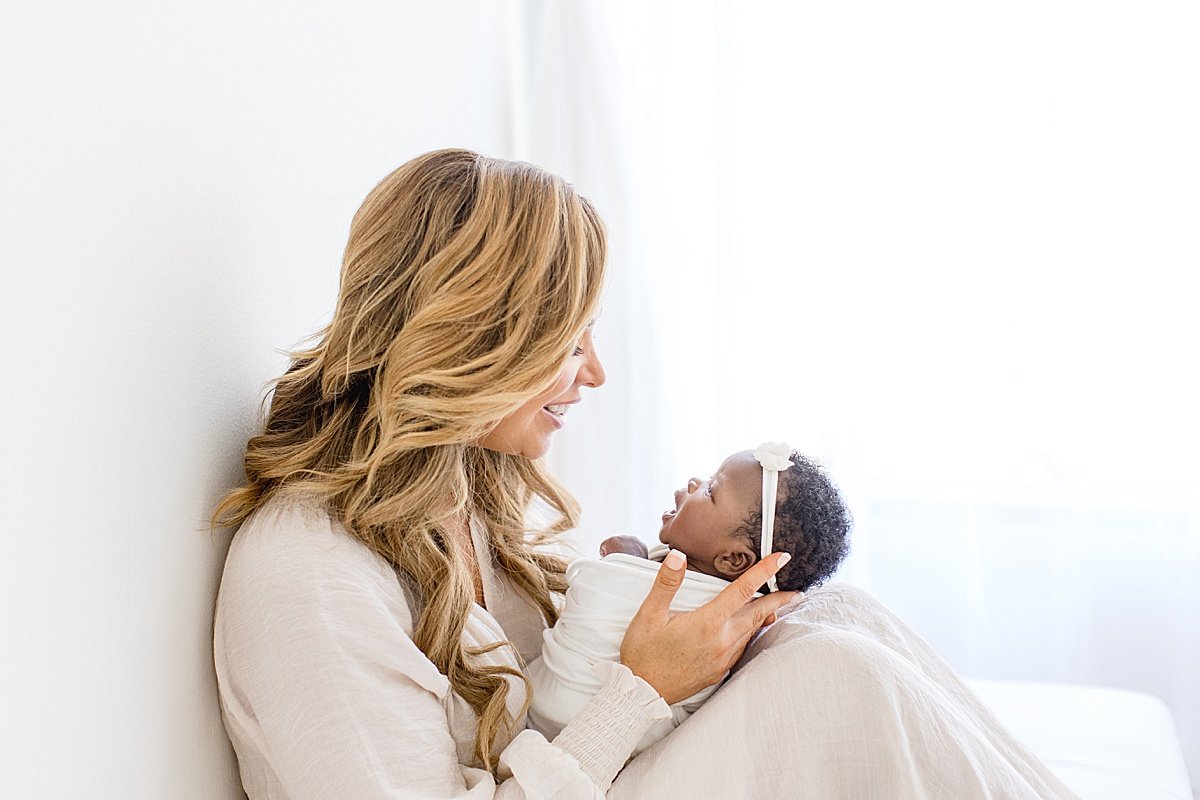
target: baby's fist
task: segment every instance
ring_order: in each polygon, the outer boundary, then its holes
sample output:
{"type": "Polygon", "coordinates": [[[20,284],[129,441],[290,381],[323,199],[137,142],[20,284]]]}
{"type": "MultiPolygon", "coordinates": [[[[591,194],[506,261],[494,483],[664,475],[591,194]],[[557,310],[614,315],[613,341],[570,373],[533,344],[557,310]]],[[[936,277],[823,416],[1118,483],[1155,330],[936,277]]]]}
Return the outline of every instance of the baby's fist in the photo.
{"type": "Polygon", "coordinates": [[[600,553],[601,557],[614,553],[624,553],[643,558],[648,557],[648,550],[645,544],[634,536],[612,536],[603,541],[600,546],[600,553]]]}

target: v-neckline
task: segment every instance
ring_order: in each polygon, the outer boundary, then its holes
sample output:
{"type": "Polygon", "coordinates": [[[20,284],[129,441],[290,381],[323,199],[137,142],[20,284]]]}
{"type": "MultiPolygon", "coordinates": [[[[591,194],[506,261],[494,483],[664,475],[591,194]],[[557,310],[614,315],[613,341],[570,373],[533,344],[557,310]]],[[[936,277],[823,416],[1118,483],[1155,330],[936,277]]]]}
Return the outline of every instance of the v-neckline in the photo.
{"type": "Polygon", "coordinates": [[[494,587],[489,585],[492,581],[493,575],[490,549],[475,517],[471,515],[468,525],[477,573],[479,577],[479,587],[473,587],[473,591],[477,589],[475,604],[483,610],[488,611],[488,598],[494,595],[494,587]]]}

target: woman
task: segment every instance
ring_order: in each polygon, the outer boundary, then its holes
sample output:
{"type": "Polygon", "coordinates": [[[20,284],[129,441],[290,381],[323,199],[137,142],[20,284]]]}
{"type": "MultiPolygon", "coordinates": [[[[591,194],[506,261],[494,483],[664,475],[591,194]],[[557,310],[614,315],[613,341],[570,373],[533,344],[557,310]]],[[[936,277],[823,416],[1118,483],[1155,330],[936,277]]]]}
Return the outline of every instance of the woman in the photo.
{"type": "Polygon", "coordinates": [[[264,431],[248,442],[245,484],[221,501],[213,521],[239,527],[226,562],[215,618],[214,650],[223,715],[251,799],[375,798],[824,797],[1055,797],[1071,795],[1004,732],[921,640],[870,598],[848,588],[810,595],[754,643],[754,653],[702,709],[618,774],[644,732],[675,703],[719,681],[736,663],[753,635],[794,597],[789,591],[750,598],[787,560],[781,552],[761,560],[708,604],[689,614],[668,611],[685,569],[682,554],[667,558],[621,644],[621,663],[597,665],[604,686],[552,742],[523,726],[530,693],[521,669],[539,652],[543,630],[557,619],[553,595],[565,590],[565,563],[533,548],[574,525],[578,508],[538,463],[571,405],[606,379],[590,335],[604,279],[604,228],[591,205],[562,180],[532,166],[443,149],[407,162],[373,189],[352,221],[334,319],[312,348],[299,352],[275,386],[264,431]],[[536,501],[557,516],[540,534],[527,531],[527,513],[536,501]]]}
{"type": "Polygon", "coordinates": [[[603,225],[591,205],[562,180],[530,165],[488,159],[464,150],[442,150],[419,157],[397,169],[372,190],[353,219],[334,318],[313,348],[293,354],[292,366],[275,386],[264,432],[249,441],[245,457],[247,484],[222,500],[213,520],[241,527],[230,549],[218,602],[214,647],[224,716],[250,797],[600,797],[649,725],[669,714],[667,706],[720,680],[753,635],[792,594],[749,599],[783,561],[769,558],[700,612],[672,616],[668,602],[682,579],[683,563],[671,559],[624,640],[621,665],[606,665],[605,688],[552,743],[522,726],[529,693],[520,668],[539,651],[542,628],[557,619],[552,593],[565,590],[564,562],[532,548],[575,525],[577,507],[538,462],[571,405],[606,379],[590,334],[603,286],[606,249],[603,225]],[[548,531],[529,536],[525,514],[536,499],[558,515],[548,531]]]}

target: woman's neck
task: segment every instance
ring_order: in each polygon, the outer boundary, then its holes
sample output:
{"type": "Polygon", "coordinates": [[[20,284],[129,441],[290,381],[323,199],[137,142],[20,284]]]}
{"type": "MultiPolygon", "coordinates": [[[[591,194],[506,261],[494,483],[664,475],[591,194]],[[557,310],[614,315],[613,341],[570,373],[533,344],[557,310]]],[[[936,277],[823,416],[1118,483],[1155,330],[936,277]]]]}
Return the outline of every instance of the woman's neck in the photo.
{"type": "Polygon", "coordinates": [[[469,517],[464,513],[448,521],[446,525],[446,532],[452,546],[456,547],[460,556],[467,565],[472,578],[476,603],[486,609],[481,570],[480,560],[474,544],[469,517]]]}

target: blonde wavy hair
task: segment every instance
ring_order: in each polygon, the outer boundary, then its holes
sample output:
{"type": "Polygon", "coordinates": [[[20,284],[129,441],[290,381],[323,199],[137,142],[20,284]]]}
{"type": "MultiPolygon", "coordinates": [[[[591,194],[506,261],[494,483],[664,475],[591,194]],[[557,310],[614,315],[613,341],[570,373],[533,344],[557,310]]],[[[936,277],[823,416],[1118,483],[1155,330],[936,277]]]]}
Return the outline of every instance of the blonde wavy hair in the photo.
{"type": "Polygon", "coordinates": [[[353,536],[390,563],[419,600],[413,640],[479,716],[475,752],[480,763],[495,772],[498,733],[516,724],[506,707],[509,674],[530,683],[515,669],[477,664],[474,657],[510,643],[475,649],[463,647],[462,634],[475,594],[472,572],[451,533],[472,515],[488,530],[492,556],[514,584],[535,603],[549,626],[558,618],[550,593],[565,591],[564,561],[532,549],[575,525],[579,506],[537,461],[476,446],[503,418],[553,383],[597,311],[604,278],[607,237],[594,207],[562,179],[532,165],[483,157],[468,150],[450,149],[427,153],[402,165],[374,187],[354,216],[343,260],[337,306],[331,324],[314,336],[314,346],[291,353],[291,368],[274,382],[263,432],[249,439],[244,458],[246,484],[224,496],[211,517],[216,526],[237,526],[276,494],[294,489],[319,498],[353,536]],[[525,512],[538,497],[558,516],[546,529],[529,530],[525,512]]]}

